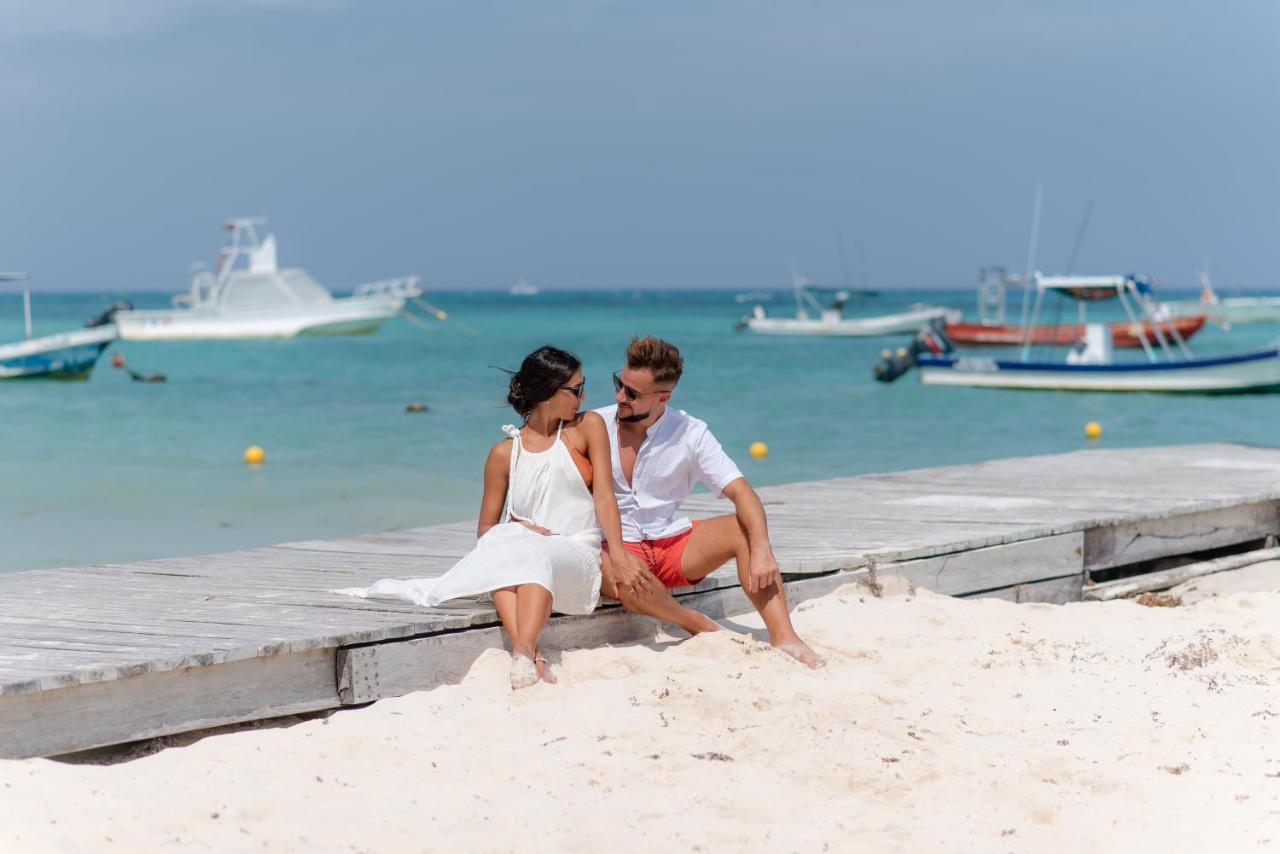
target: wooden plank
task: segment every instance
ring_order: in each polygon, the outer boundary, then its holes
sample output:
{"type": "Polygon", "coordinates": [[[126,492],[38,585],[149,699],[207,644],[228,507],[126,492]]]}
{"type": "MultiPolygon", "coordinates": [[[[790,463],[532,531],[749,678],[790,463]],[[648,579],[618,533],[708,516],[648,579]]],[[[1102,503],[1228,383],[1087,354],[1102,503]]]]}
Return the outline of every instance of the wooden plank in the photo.
{"type": "MultiPolygon", "coordinates": [[[[339,650],[336,661],[339,698],[346,704],[359,704],[459,682],[481,653],[489,649],[509,649],[504,633],[494,628],[375,644],[339,650]]],[[[544,646],[552,650],[652,641],[657,635],[658,622],[614,608],[585,617],[562,617],[551,620],[543,636],[544,646]]],[[[680,596],[681,603],[718,619],[753,612],[753,605],[739,587],[680,596]]],[[[851,582],[865,574],[837,573],[785,583],[789,604],[794,605],[851,582]]]]}
{"type": "Polygon", "coordinates": [[[1005,545],[995,546],[923,559],[877,566],[880,576],[895,575],[933,592],[951,595],[964,595],[1067,576],[1081,577],[1083,562],[1082,553],[1084,536],[1080,531],[1005,545]]]}
{"type": "Polygon", "coordinates": [[[1085,569],[1091,571],[1132,564],[1163,557],[1181,555],[1242,543],[1280,533],[1280,514],[1275,501],[1264,501],[1230,507],[1149,519],[1095,528],[1086,533],[1084,543],[1085,569]]]}
{"type": "Polygon", "coordinates": [[[1082,577],[1078,574],[1056,579],[1050,579],[990,590],[963,598],[995,598],[1018,603],[1034,603],[1060,604],[1081,601],[1082,577]]]}
{"type": "Polygon", "coordinates": [[[16,759],[51,755],[221,725],[332,708],[339,705],[334,676],[334,649],[319,649],[305,653],[236,662],[213,667],[195,667],[96,684],[7,697],[0,704],[0,758],[16,759]]]}
{"type": "Polygon", "coordinates": [[[1266,561],[1280,559],[1280,548],[1272,547],[1193,563],[1167,570],[1148,573],[1134,577],[1095,584],[1084,591],[1083,598],[1087,600],[1104,601],[1132,596],[1140,593],[1167,589],[1194,578],[1245,567],[1266,561]]]}

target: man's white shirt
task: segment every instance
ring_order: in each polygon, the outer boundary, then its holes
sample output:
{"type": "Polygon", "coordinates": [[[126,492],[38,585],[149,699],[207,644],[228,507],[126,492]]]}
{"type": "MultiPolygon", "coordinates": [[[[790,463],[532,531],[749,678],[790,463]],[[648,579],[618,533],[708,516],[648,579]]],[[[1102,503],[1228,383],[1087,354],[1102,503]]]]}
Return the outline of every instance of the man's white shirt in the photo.
{"type": "Polygon", "coordinates": [[[667,408],[659,419],[650,427],[638,451],[630,485],[623,474],[619,453],[617,405],[595,410],[605,421],[609,433],[614,491],[621,515],[623,539],[630,542],[659,539],[676,535],[690,529],[693,525],[687,517],[676,517],[679,507],[697,482],[704,482],[718,497],[730,483],[744,475],[726,454],[705,423],[681,410],[667,408]]]}

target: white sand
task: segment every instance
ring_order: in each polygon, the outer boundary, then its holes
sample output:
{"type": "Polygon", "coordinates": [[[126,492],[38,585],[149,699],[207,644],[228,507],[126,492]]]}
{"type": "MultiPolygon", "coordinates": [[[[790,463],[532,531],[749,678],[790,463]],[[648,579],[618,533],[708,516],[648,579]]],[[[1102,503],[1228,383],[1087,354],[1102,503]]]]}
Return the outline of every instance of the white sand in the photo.
{"type": "Polygon", "coordinates": [[[957,600],[925,594],[879,600],[852,586],[798,608],[797,625],[831,659],[827,670],[811,673],[758,642],[724,634],[660,646],[576,651],[563,655],[560,685],[509,693],[504,656],[484,655],[464,683],[293,726],[223,735],[112,767],[73,765],[41,760],[0,763],[0,849],[7,851],[139,851],[704,850],[1207,850],[1280,849],[1280,593],[1234,594],[1183,608],[1145,608],[1126,602],[1047,606],[957,600]]]}
{"type": "Polygon", "coordinates": [[[1217,573],[1190,580],[1173,588],[1167,592],[1180,598],[1184,604],[1191,604],[1206,599],[1230,595],[1240,592],[1280,591],[1280,561],[1272,560],[1229,571],[1217,573]]]}

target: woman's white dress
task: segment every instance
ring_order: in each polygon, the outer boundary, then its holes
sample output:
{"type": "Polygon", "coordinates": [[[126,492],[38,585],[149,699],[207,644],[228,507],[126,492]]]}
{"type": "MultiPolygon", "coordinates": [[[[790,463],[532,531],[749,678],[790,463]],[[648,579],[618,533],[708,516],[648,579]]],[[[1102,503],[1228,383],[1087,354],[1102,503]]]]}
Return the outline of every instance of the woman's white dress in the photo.
{"type": "Polygon", "coordinates": [[[558,430],[555,441],[547,450],[535,453],[524,450],[518,429],[508,424],[502,428],[512,439],[509,485],[501,522],[485,532],[473,549],[440,578],[384,579],[369,587],[333,591],[365,598],[400,600],[424,606],[436,606],[448,600],[475,596],[505,587],[529,583],[539,584],[551,592],[553,610],[566,614],[588,614],[596,608],[601,590],[600,555],[602,536],[591,495],[558,430]],[[549,536],[536,533],[515,520],[523,520],[554,532],[549,536]]]}

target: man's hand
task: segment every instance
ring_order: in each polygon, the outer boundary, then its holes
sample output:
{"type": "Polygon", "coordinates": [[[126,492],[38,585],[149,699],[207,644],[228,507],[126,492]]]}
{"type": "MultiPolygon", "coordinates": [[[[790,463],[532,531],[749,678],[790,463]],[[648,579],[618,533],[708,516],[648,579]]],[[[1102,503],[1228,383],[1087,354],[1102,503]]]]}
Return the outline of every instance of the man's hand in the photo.
{"type": "Polygon", "coordinates": [[[536,533],[545,536],[553,536],[552,532],[548,529],[524,520],[517,520],[521,525],[536,533]]]}
{"type": "Polygon", "coordinates": [[[781,591],[782,580],[780,571],[770,549],[752,549],[750,553],[750,564],[747,581],[748,592],[753,593],[767,590],[776,581],[781,591]]]}
{"type": "Polygon", "coordinates": [[[643,602],[657,592],[659,583],[645,562],[629,551],[623,549],[619,552],[609,552],[610,571],[607,578],[613,582],[615,591],[620,594],[628,594],[643,602]]]}

